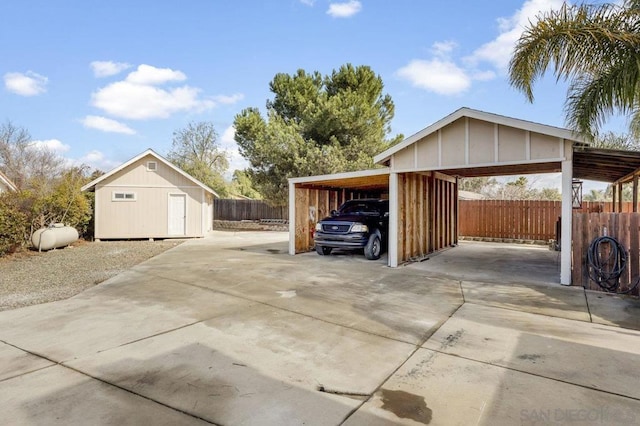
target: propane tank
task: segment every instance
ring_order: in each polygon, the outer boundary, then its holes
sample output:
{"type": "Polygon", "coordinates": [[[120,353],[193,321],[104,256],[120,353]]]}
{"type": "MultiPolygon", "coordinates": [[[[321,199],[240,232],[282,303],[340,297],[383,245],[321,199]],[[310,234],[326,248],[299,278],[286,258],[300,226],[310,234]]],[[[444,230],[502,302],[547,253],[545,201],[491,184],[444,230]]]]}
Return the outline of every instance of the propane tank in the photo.
{"type": "Polygon", "coordinates": [[[66,226],[62,223],[53,223],[47,227],[36,230],[32,235],[31,238],[32,245],[40,251],[63,247],[67,246],[78,240],[79,236],[78,232],[74,227],[66,226]]]}

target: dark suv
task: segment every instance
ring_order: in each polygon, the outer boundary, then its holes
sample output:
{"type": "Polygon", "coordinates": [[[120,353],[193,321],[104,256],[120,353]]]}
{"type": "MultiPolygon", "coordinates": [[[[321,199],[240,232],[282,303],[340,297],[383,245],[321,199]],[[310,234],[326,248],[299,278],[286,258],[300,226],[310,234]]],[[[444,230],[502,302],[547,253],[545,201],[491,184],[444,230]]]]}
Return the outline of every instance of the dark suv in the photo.
{"type": "Polygon", "coordinates": [[[372,260],[379,259],[383,249],[387,244],[389,205],[388,200],[368,199],[346,201],[337,211],[332,211],[331,216],[323,219],[316,224],[314,239],[317,253],[321,255],[329,255],[333,248],[348,249],[364,249],[365,258],[372,260]]]}

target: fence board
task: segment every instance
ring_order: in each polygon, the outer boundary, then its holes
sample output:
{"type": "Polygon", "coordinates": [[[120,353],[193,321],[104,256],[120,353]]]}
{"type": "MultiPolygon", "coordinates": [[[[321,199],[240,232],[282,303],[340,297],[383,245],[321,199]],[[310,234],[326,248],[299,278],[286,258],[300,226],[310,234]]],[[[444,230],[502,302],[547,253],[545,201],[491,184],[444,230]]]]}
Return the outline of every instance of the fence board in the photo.
{"type": "Polygon", "coordinates": [[[274,219],[281,219],[288,220],[288,206],[276,207],[272,207],[263,201],[255,200],[215,199],[214,202],[214,219],[219,220],[228,220],[232,221],[249,220],[274,219]]]}

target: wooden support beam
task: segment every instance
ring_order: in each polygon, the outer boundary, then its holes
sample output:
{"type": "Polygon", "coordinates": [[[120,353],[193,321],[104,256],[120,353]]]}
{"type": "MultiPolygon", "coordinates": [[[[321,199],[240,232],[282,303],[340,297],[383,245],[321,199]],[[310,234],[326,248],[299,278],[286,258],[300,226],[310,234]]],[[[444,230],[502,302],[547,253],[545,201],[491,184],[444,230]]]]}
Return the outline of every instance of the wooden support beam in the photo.
{"type": "Polygon", "coordinates": [[[636,213],[638,210],[638,175],[634,173],[633,180],[633,189],[632,204],[633,202],[632,208],[632,212],[636,213]]]}

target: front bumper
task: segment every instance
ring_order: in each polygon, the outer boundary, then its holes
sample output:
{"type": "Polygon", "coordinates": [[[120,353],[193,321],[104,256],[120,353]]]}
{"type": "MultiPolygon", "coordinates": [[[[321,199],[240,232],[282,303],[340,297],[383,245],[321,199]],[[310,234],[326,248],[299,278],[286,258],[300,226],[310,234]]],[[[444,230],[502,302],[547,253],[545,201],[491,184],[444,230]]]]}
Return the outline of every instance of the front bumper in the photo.
{"type": "Polygon", "coordinates": [[[334,234],[316,231],[314,239],[316,245],[335,248],[364,248],[368,242],[368,234],[364,233],[334,234]]]}

